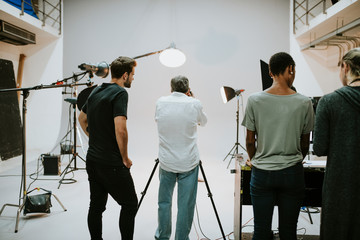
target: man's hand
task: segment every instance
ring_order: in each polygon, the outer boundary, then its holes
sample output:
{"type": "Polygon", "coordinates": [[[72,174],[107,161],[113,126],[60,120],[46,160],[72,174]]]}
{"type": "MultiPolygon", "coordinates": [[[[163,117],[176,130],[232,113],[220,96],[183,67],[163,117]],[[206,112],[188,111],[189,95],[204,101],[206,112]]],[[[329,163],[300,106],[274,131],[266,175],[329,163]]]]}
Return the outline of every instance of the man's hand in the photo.
{"type": "Polygon", "coordinates": [[[195,97],[192,91],[189,89],[185,94],[190,97],[196,98],[195,97]]]}
{"type": "Polygon", "coordinates": [[[129,169],[130,169],[132,165],[132,161],[128,158],[127,159],[123,159],[123,164],[129,169]]]}

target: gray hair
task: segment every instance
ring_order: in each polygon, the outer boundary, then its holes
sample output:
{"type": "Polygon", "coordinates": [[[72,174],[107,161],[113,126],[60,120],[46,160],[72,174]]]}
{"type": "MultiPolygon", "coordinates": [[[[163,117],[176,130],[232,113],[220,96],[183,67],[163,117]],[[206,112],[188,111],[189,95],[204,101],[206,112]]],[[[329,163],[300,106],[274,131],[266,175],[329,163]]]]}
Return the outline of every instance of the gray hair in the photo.
{"type": "Polygon", "coordinates": [[[353,78],[359,77],[360,75],[360,48],[355,48],[346,53],[342,59],[342,63],[345,63],[349,65],[350,69],[350,76],[353,78]]]}
{"type": "Polygon", "coordinates": [[[187,77],[179,75],[171,79],[171,90],[177,92],[186,93],[189,89],[189,81],[187,77]]]}

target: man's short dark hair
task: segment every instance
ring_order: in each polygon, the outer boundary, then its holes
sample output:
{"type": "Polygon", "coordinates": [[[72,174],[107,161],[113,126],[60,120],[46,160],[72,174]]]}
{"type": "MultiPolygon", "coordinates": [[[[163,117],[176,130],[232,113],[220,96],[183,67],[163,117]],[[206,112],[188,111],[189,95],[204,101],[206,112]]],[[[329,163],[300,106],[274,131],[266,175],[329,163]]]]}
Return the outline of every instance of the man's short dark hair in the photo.
{"type": "Polygon", "coordinates": [[[275,76],[280,75],[278,74],[283,74],[287,67],[291,65],[295,67],[295,63],[292,57],[287,53],[283,52],[280,52],[275,54],[270,58],[269,63],[269,71],[275,76]]]}
{"type": "Polygon", "coordinates": [[[111,71],[111,77],[114,78],[121,78],[126,71],[129,75],[132,71],[134,66],[135,67],[137,65],[136,61],[134,59],[127,57],[121,56],[117,58],[111,63],[110,69],[111,71]]]}
{"type": "Polygon", "coordinates": [[[171,79],[171,87],[172,91],[178,92],[185,93],[189,90],[189,81],[187,77],[179,75],[171,79]]]}

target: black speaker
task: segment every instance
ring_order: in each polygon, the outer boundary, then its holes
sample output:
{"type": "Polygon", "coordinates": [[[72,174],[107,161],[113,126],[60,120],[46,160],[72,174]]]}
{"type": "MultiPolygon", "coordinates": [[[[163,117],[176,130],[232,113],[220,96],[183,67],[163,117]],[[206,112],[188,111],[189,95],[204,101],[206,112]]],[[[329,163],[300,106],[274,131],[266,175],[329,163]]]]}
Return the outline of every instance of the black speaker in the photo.
{"type": "Polygon", "coordinates": [[[44,156],[43,157],[44,175],[60,175],[60,168],[61,170],[60,163],[60,156],[58,155],[46,155],[44,156]]]}

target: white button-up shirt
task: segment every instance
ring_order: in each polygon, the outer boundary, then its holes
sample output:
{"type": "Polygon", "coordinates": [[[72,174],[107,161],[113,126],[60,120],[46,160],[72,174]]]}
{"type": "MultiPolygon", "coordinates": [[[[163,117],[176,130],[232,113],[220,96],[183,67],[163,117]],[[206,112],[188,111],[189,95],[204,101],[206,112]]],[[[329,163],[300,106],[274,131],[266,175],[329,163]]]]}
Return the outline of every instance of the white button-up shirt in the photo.
{"type": "Polygon", "coordinates": [[[193,97],[189,97],[183,93],[178,92],[174,92],[170,95],[159,98],[156,104],[155,120],[157,123],[159,139],[159,157],[160,167],[166,171],[178,173],[190,171],[191,170],[198,165],[200,159],[197,144],[197,125],[204,126],[207,121],[206,115],[203,111],[201,102],[193,97]]]}

